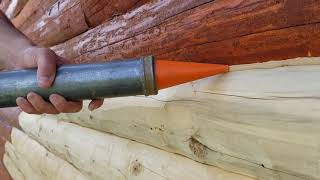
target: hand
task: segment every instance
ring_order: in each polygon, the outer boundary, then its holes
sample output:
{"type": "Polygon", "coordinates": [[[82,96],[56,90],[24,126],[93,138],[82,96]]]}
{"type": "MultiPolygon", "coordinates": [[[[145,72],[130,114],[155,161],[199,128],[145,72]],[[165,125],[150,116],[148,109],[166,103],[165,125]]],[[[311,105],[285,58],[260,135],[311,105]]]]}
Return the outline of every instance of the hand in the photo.
{"type": "MultiPolygon", "coordinates": [[[[29,68],[38,67],[37,74],[38,85],[43,88],[47,88],[50,87],[54,80],[56,71],[56,66],[64,63],[66,61],[61,57],[57,56],[53,51],[47,48],[41,48],[32,46],[32,47],[26,49],[21,53],[17,57],[15,61],[11,61],[9,65],[9,69],[14,69],[29,68]]],[[[82,101],[68,101],[63,97],[57,94],[52,94],[49,98],[50,102],[45,101],[42,97],[35,93],[31,92],[27,96],[27,98],[19,97],[16,101],[17,105],[25,112],[32,114],[40,114],[44,113],[49,114],[70,113],[74,113],[79,111],[82,109],[83,103],[82,101]]],[[[89,105],[88,109],[92,111],[98,108],[103,104],[103,100],[93,100],[89,105]]]]}

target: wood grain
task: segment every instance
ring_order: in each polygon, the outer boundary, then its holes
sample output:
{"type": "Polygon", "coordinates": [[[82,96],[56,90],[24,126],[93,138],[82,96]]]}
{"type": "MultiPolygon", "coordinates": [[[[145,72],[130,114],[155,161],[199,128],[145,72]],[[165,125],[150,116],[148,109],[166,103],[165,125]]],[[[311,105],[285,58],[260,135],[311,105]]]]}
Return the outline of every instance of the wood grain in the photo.
{"type": "Polygon", "coordinates": [[[115,0],[80,0],[85,15],[87,19],[88,25],[91,27],[95,27],[117,16],[121,15],[126,12],[130,9],[136,6],[136,4],[140,2],[141,4],[140,0],[127,0],[123,1],[115,0]]]}
{"type": "MultiPolygon", "coordinates": [[[[313,24],[320,22],[320,15],[317,13],[320,9],[320,3],[317,1],[305,0],[258,0],[228,0],[197,3],[190,7],[191,1],[185,3],[189,5],[182,7],[173,4],[178,3],[178,0],[168,0],[166,4],[157,5],[156,11],[152,3],[160,3],[160,1],[156,2],[151,2],[137,9],[135,14],[129,13],[115,19],[111,22],[102,25],[62,44],[53,48],[61,55],[77,63],[135,57],[145,55],[153,54],[160,58],[164,58],[188,61],[198,61],[212,63],[218,63],[239,64],[246,56],[230,52],[238,52],[242,49],[248,49],[251,53],[255,50],[252,44],[241,43],[241,47],[235,43],[239,38],[253,35],[252,43],[255,37],[259,42],[268,40],[266,35],[273,30],[273,43],[269,43],[269,46],[264,46],[265,51],[256,53],[247,61],[242,63],[263,61],[271,57],[275,59],[291,58],[306,55],[305,50],[300,50],[296,52],[298,46],[303,49],[309,49],[308,44],[319,44],[319,38],[311,38],[311,35],[304,39],[309,33],[317,34],[318,26],[313,24]],[[283,43],[285,38],[291,42],[300,42],[300,45],[292,45],[282,53],[271,51],[283,43]],[[293,36],[282,37],[287,30],[287,35],[294,31],[301,32],[293,36]],[[222,54],[231,54],[220,61],[221,54],[212,52],[220,52],[222,48],[222,54]],[[175,7],[175,13],[167,14],[171,7],[175,7]],[[232,42],[229,46],[224,46],[223,41],[232,42]],[[310,25],[312,28],[303,29],[305,25],[310,25]],[[198,52],[192,49],[203,49],[198,52]],[[189,53],[183,57],[184,52],[189,53]],[[263,55],[262,59],[259,55],[263,55]],[[228,58],[228,62],[224,59],[228,58]]],[[[318,51],[313,49],[312,55],[317,55],[318,51]]]]}
{"type": "MultiPolygon", "coordinates": [[[[108,102],[101,109],[91,112],[85,109],[77,114],[59,114],[59,119],[93,129],[113,134],[157,147],[166,151],[177,153],[203,163],[220,167],[224,169],[260,179],[278,180],[309,179],[319,179],[318,168],[319,147],[317,142],[320,136],[319,122],[320,112],[319,106],[320,86],[318,82],[320,78],[320,58],[304,58],[285,62],[279,61],[268,63],[245,65],[231,67],[233,72],[189,83],[161,91],[157,96],[147,97],[132,97],[108,99],[108,102]],[[303,61],[305,65],[298,64],[303,61]]],[[[44,138],[41,142],[46,142],[51,138],[44,138]]]]}

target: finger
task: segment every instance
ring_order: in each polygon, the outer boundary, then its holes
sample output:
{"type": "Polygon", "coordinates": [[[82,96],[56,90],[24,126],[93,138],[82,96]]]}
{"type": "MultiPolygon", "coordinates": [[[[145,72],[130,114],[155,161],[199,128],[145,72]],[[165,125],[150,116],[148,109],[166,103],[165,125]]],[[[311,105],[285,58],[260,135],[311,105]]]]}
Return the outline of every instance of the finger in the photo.
{"type": "Polygon", "coordinates": [[[57,65],[68,64],[70,64],[70,62],[66,59],[62,57],[59,56],[59,58],[57,62],[57,65]]]}
{"type": "Polygon", "coordinates": [[[58,114],[59,112],[53,105],[47,102],[39,95],[35,93],[32,92],[28,94],[27,97],[28,100],[34,108],[36,110],[39,112],[49,114],[58,114]]]}
{"type": "Polygon", "coordinates": [[[29,114],[42,114],[39,112],[34,108],[33,107],[25,98],[19,97],[16,100],[16,102],[20,109],[25,112],[29,114]]]}
{"type": "Polygon", "coordinates": [[[57,94],[52,94],[49,98],[51,103],[52,103],[59,112],[66,113],[73,113],[78,112],[82,109],[83,105],[83,102],[81,101],[68,101],[63,97],[57,94]]]}
{"type": "Polygon", "coordinates": [[[37,63],[38,67],[37,74],[38,85],[43,88],[47,88],[50,87],[54,80],[56,72],[56,62],[59,58],[53,51],[47,50],[42,50],[44,51],[40,51],[38,56],[37,63]]]}
{"type": "Polygon", "coordinates": [[[88,108],[90,111],[93,111],[99,108],[103,105],[104,101],[104,99],[100,99],[102,100],[92,100],[89,105],[88,108]]]}

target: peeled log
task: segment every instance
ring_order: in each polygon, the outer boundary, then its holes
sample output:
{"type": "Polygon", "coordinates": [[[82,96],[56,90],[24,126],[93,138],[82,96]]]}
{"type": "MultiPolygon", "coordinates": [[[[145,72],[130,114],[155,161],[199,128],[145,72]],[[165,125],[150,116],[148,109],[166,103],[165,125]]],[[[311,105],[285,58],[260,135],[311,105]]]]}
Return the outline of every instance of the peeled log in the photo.
{"type": "MultiPolygon", "coordinates": [[[[76,114],[60,114],[59,119],[113,134],[157,147],[164,150],[184,155],[198,161],[234,172],[257,178],[274,180],[283,179],[319,179],[318,168],[318,160],[319,154],[318,145],[319,133],[320,103],[320,87],[318,83],[320,75],[320,58],[305,58],[285,61],[230,67],[233,72],[223,75],[209,78],[161,91],[159,95],[151,97],[134,97],[109,99],[104,107],[93,112],[86,111],[76,114]]],[[[52,138],[49,137],[41,141],[44,142],[52,138]]]]}
{"type": "Polygon", "coordinates": [[[3,180],[11,180],[11,178],[4,163],[3,162],[4,155],[5,151],[5,143],[8,141],[10,141],[10,136],[12,127],[9,123],[2,119],[2,116],[0,119],[0,179],[3,180]]]}
{"type": "Polygon", "coordinates": [[[239,59],[245,60],[246,56],[253,62],[268,61],[271,55],[276,61],[285,58],[293,58],[301,56],[307,56],[310,49],[312,56],[320,55],[319,48],[308,44],[320,44],[319,32],[318,22],[320,22],[320,17],[319,13],[320,5],[317,1],[301,0],[263,0],[259,1],[253,0],[228,0],[214,1],[204,4],[199,2],[192,10],[175,5],[179,0],[172,0],[162,1],[158,0],[146,4],[135,10],[106,23],[60,45],[52,48],[61,55],[78,63],[100,60],[126,58],[152,54],[160,58],[168,58],[178,60],[198,61],[203,62],[237,64],[242,63],[239,59]],[[270,32],[274,35],[272,43],[263,44],[264,39],[270,32]],[[256,45],[261,44],[261,51],[245,55],[245,50],[253,51],[256,45]],[[249,44],[236,43],[242,38],[254,37],[249,44]],[[297,32],[297,36],[292,37],[282,36],[284,31],[289,35],[291,31],[297,32]],[[220,50],[222,55],[229,55],[220,60],[220,50]],[[288,42],[276,51],[282,42],[288,42]],[[233,54],[233,51],[241,51],[243,54],[233,54]],[[173,6],[175,11],[168,15],[173,6]],[[201,49],[205,49],[199,52],[192,49],[201,49]],[[228,41],[221,45],[218,43],[228,41]],[[257,44],[251,44],[256,40],[257,44]],[[187,53],[184,56],[181,51],[187,53]],[[298,45],[294,43],[300,41],[298,45]],[[219,53],[209,53],[214,51],[219,53]],[[206,46],[211,43],[210,47],[206,46]]]}
{"type": "Polygon", "coordinates": [[[17,180],[23,178],[27,180],[59,180],[57,179],[66,180],[89,180],[89,179],[67,162],[58,157],[47,150],[37,142],[32,139],[22,132],[16,129],[13,129],[11,135],[12,143],[7,142],[5,146],[6,153],[5,151],[4,161],[8,169],[14,180],[17,180]]]}
{"type": "Polygon", "coordinates": [[[152,179],[157,180],[175,179],[192,180],[198,179],[205,180],[252,180],[254,179],[225,171],[218,168],[201,164],[193,161],[184,157],[132,141],[78,126],[74,124],[58,121],[56,117],[50,116],[45,117],[23,114],[20,117],[20,124],[27,133],[51,151],[63,158],[67,160],[83,173],[93,180],[103,180],[107,177],[111,180],[122,180],[131,179],[148,180],[152,179]]]}

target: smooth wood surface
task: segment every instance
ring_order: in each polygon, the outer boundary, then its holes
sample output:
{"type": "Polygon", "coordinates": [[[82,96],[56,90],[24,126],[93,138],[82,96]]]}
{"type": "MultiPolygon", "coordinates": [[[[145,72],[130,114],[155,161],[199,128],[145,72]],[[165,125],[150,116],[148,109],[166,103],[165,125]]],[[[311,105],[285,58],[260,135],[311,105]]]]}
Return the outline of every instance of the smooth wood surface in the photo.
{"type": "Polygon", "coordinates": [[[184,4],[176,5],[180,0],[172,0],[162,1],[158,0],[146,4],[135,10],[106,23],[60,45],[52,48],[61,55],[77,63],[108,60],[140,56],[152,54],[159,58],[212,63],[243,64],[241,63],[268,61],[270,58],[275,59],[291,58],[310,55],[315,56],[320,54],[318,46],[312,46],[319,44],[319,28],[317,24],[320,20],[319,10],[320,5],[317,1],[303,0],[296,1],[288,0],[263,0],[259,1],[253,0],[233,0],[203,1],[185,2],[184,4]]]}

